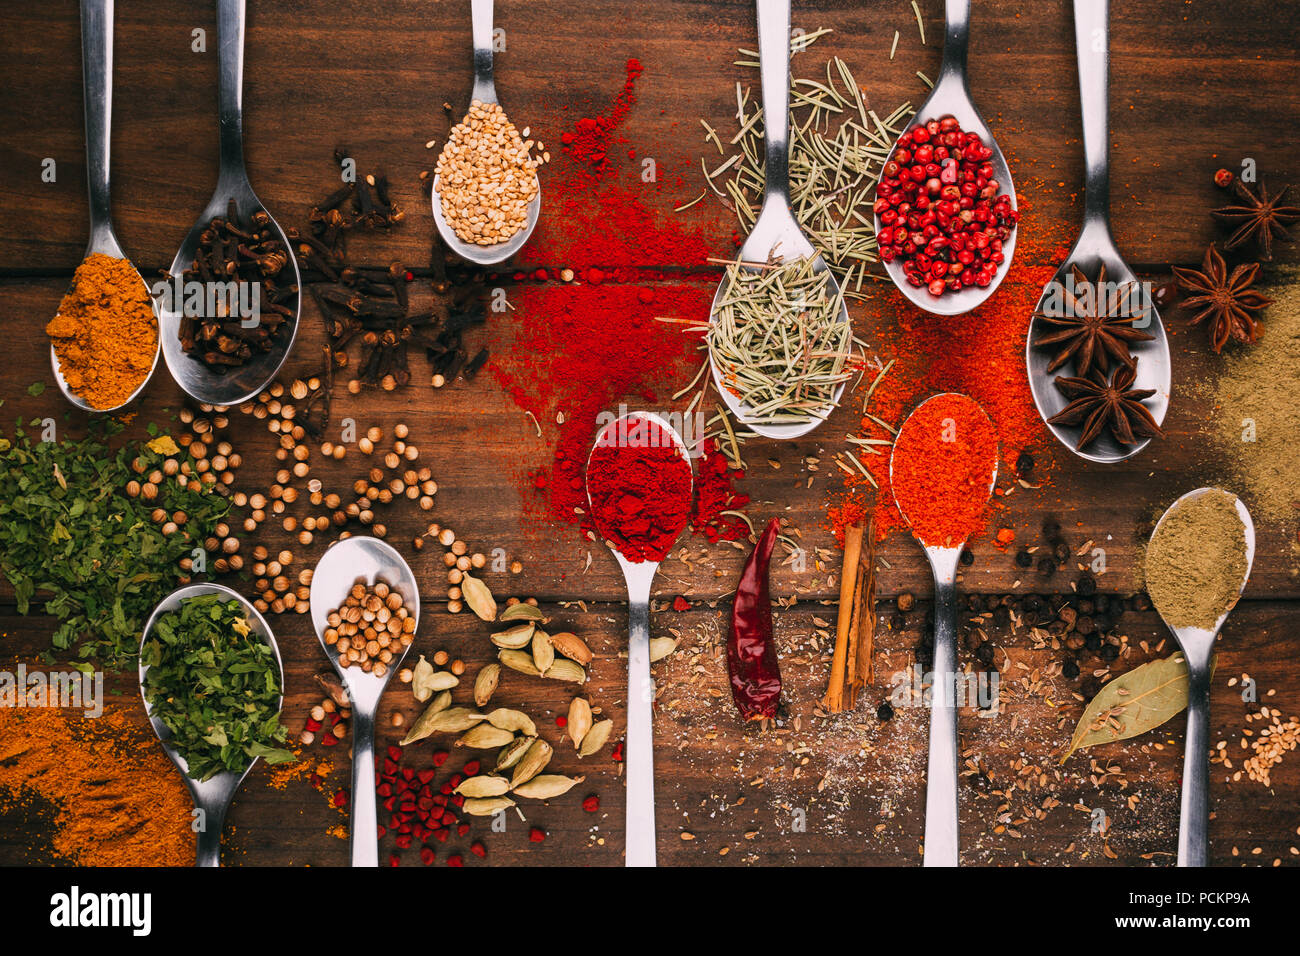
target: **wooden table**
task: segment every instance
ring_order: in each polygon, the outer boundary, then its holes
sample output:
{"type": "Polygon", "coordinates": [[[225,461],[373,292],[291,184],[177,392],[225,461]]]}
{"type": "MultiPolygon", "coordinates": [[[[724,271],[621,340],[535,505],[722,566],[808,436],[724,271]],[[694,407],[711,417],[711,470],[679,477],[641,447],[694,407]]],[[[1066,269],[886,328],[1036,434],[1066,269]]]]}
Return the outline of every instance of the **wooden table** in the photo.
{"type": "MultiPolygon", "coordinates": [[[[681,631],[682,648],[657,668],[656,769],[660,861],[665,864],[919,864],[927,713],[912,707],[883,725],[873,714],[891,675],[912,661],[922,628],[919,609],[899,631],[884,626],[898,592],[930,593],[922,553],[899,535],[883,542],[877,681],[856,713],[830,719],[814,715],[828,672],[838,559],[814,573],[774,572],[773,594],[800,598],[777,614],[787,713],[777,728],[743,726],[726,697],[726,611],[743,553],[687,540],[697,568],[670,561],[660,579],[659,600],[685,595],[691,611],[657,610],[655,632],[681,631]]],[[[269,3],[250,4],[244,101],[248,167],[255,188],[284,225],[299,223],[331,186],[333,147],[346,142],[364,170],[382,166],[410,213],[404,227],[366,247],[374,265],[427,263],[432,223],[416,177],[432,160],[423,143],[446,133],[442,101],[460,102],[468,87],[468,3],[302,2],[273,15],[269,3]]],[[[1209,174],[1253,156],[1276,185],[1300,176],[1290,139],[1300,114],[1293,88],[1300,14],[1278,3],[1140,0],[1111,6],[1111,103],[1114,221],[1125,258],[1148,275],[1197,261],[1217,232],[1205,211],[1217,202],[1209,174]]],[[[1175,852],[1183,718],[1146,737],[1055,762],[1083,706],[1059,677],[1050,698],[1020,693],[1018,680],[1058,658],[1018,632],[990,631],[1010,700],[996,719],[961,716],[962,749],[986,772],[966,777],[961,816],[964,864],[1170,864],[1175,852]],[[1110,818],[1104,835],[1089,826],[1096,807],[1110,818]]],[[[734,112],[735,49],[754,46],[753,5],[735,0],[661,2],[650,17],[630,17],[625,3],[498,3],[508,49],[498,55],[498,85],[511,111],[552,144],[580,112],[605,107],[633,55],[646,67],[622,135],[684,182],[647,193],[646,203],[664,218],[701,191],[699,116],[723,121],[734,112]]],[[[623,727],[625,603],[615,563],[572,528],[528,520],[520,463],[544,464],[549,443],[487,374],[470,385],[336,398],[336,412],[388,427],[405,420],[441,485],[433,518],[453,526],[477,549],[502,548],[526,570],[489,578],[501,594],[533,595],[597,651],[588,692],[623,727]]],[[[0,13],[6,96],[0,106],[0,223],[5,417],[64,414],[57,390],[29,397],[28,384],[51,379],[43,329],[84,250],[86,214],[77,4],[67,1],[0,13]],[[44,159],[57,162],[56,182],[41,181],[44,159]]],[[[146,0],[117,9],[113,174],[116,223],[123,246],[146,274],[164,267],[212,191],[216,168],[214,11],[201,6],[146,0]],[[192,52],[193,30],[207,30],[207,53],[192,52]]],[[[1132,595],[1143,531],[1171,499],[1217,474],[1197,434],[1208,402],[1179,386],[1213,375],[1213,355],[1170,314],[1177,377],[1166,439],[1132,461],[1109,468],[1087,466],[1047,439],[1035,451],[1051,485],[1015,495],[997,521],[1031,541],[1046,514],[1061,518],[1071,542],[1108,541],[1104,593],[1132,595]]],[[[1017,181],[1046,181],[1038,217],[1078,221],[1082,174],[1070,4],[989,0],[977,4],[970,61],[977,100],[1013,157],[1017,181]]],[[[1283,710],[1294,709],[1300,678],[1291,638],[1298,600],[1294,523],[1262,527],[1250,586],[1221,641],[1211,740],[1238,739],[1247,708],[1226,681],[1248,671],[1283,710]]],[[[926,47],[907,4],[797,3],[796,26],[835,28],[795,69],[841,54],[879,105],[923,96],[915,71],[936,72],[943,4],[921,0],[926,47]]],[[[589,774],[584,786],[528,815],[551,836],[533,845],[521,825],[493,838],[490,862],[619,865],[623,848],[621,778],[610,760],[580,762],[560,747],[556,769],[589,774]],[[577,806],[587,792],[602,797],[596,816],[577,806]]],[[[274,791],[257,769],[231,811],[227,863],[344,864],[347,843],[325,832],[341,819],[305,781],[274,791]]],[[[1272,791],[1213,772],[1212,860],[1218,864],[1293,862],[1300,818],[1300,757],[1274,768],[1272,791]]],[[[829,460],[854,420],[847,410],[808,440],[748,446],[753,516],[784,513],[812,547],[831,548],[823,512],[836,481],[804,470],[807,455],[829,460]]],[[[488,658],[487,628],[470,615],[444,612],[440,566],[427,555],[416,561],[430,604],[418,648],[445,648],[474,669],[488,658]]],[[[316,696],[310,678],[322,661],[306,615],[275,619],[288,672],[285,716],[295,734],[316,696]]],[[[967,593],[1009,594],[1018,576],[1011,558],[982,541],[962,587],[967,593]]],[[[1,612],[5,655],[35,655],[48,641],[49,621],[15,616],[11,594],[1,612]]],[[[500,697],[548,721],[568,705],[566,690],[511,679],[500,697]]],[[[270,436],[242,419],[249,488],[270,483],[270,436]]],[[[287,376],[313,374],[319,365],[320,327],[309,304],[287,376]]],[[[733,226],[722,209],[703,202],[681,217],[716,237],[716,254],[726,254],[733,226]]],[[[137,418],[163,421],[180,394],[160,369],[137,418]]],[[[42,835],[8,827],[0,840],[0,862],[29,860],[42,835]]],[[[1122,628],[1133,644],[1165,636],[1153,613],[1129,613],[1122,628]]],[[[389,538],[406,548],[423,515],[394,519],[389,538]]],[[[394,685],[380,714],[417,711],[407,691],[394,685]]],[[[717,281],[699,262],[672,262],[684,282],[717,281]]],[[[508,347],[513,323],[495,317],[482,341],[508,347]]],[[[855,306],[859,327],[870,329],[882,303],[855,306]]],[[[533,245],[542,252],[564,225],[549,222],[533,245]]]]}

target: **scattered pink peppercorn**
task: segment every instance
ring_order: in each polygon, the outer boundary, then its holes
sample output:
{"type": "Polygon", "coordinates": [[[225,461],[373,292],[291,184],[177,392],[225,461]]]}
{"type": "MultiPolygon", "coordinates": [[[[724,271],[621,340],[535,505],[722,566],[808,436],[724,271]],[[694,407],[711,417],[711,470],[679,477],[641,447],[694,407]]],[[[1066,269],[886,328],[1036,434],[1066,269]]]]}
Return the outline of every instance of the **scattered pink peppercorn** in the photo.
{"type": "Polygon", "coordinates": [[[340,789],[333,794],[332,803],[334,807],[339,808],[346,806],[348,801],[348,793],[345,789],[340,789]]]}
{"type": "Polygon", "coordinates": [[[435,851],[430,847],[426,845],[421,848],[420,854],[421,860],[424,865],[432,865],[435,861],[435,851]]]}
{"type": "Polygon", "coordinates": [[[678,596],[674,598],[672,606],[675,611],[680,612],[684,612],[690,610],[691,606],[690,602],[684,596],[678,596]]]}
{"type": "Polygon", "coordinates": [[[487,854],[484,844],[480,841],[476,841],[471,845],[470,849],[473,854],[481,858],[485,858],[487,854]]]}
{"type": "Polygon", "coordinates": [[[463,859],[459,854],[447,857],[446,865],[452,867],[463,867],[463,859]]]}
{"type": "Polygon", "coordinates": [[[591,813],[598,811],[600,805],[598,795],[590,795],[583,800],[582,807],[584,811],[591,813]]]}
{"type": "Polygon", "coordinates": [[[1214,179],[1215,185],[1221,188],[1227,188],[1233,183],[1235,176],[1233,172],[1225,168],[1220,168],[1214,175],[1214,179]]]}
{"type": "Polygon", "coordinates": [[[561,715],[556,717],[555,724],[560,728],[565,728],[567,725],[567,716],[561,715]]]}
{"type": "Polygon", "coordinates": [[[529,836],[530,842],[537,843],[542,843],[546,838],[546,832],[542,828],[536,827],[531,828],[529,836]]]}
{"type": "Polygon", "coordinates": [[[480,771],[480,762],[476,760],[466,763],[463,769],[463,773],[467,778],[475,775],[480,771]]]}

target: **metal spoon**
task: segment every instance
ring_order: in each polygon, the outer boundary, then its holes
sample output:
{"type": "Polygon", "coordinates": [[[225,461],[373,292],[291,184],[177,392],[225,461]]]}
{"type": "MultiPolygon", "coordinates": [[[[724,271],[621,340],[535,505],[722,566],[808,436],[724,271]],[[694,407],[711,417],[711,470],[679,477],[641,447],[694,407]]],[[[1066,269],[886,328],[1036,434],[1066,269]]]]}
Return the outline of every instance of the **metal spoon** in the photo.
{"type": "MultiPolygon", "coordinates": [[[[935,579],[935,627],[927,781],[923,866],[959,866],[958,811],[958,776],[956,686],[957,675],[956,628],[956,573],[964,541],[947,546],[928,545],[918,539],[925,551],[935,579]]],[[[911,419],[927,403],[948,393],[940,393],[919,404],[899,429],[900,436],[911,419]]],[[[995,455],[987,493],[991,494],[997,475],[997,459],[995,455]]],[[[899,511],[910,526],[911,520],[902,504],[895,499],[899,511]]],[[[896,443],[890,464],[891,487],[897,450],[896,443]]]]}
{"type": "MultiPolygon", "coordinates": [[[[111,213],[110,158],[114,8],[113,0],[81,0],[83,87],[87,149],[87,174],[91,230],[85,258],[97,253],[120,259],[127,259],[114,232],[111,213]]],[[[158,364],[159,347],[156,342],[154,356],[149,372],[131,395],[122,403],[111,408],[95,408],[69,389],[53,344],[50,350],[53,373],[59,388],[68,401],[84,411],[102,413],[115,411],[133,402],[145,388],[158,364]]],[[[157,301],[151,298],[155,319],[159,317],[157,301]]],[[[149,288],[141,276],[141,284],[149,288]]]]}
{"type": "MultiPolygon", "coordinates": [[[[816,273],[830,271],[823,257],[816,253],[791,211],[789,183],[790,0],[756,0],[761,86],[765,135],[765,191],[760,213],[751,232],[739,252],[740,261],[762,264],[775,254],[788,263],[800,259],[811,259],[816,273]]],[[[834,395],[834,401],[823,410],[811,414],[809,422],[790,424],[760,424],[753,422],[749,407],[725,386],[719,368],[711,362],[713,378],[716,388],[733,415],[748,428],[761,436],[776,439],[796,439],[814,430],[838,405],[846,383],[841,383],[834,395]]],[[[711,315],[716,314],[726,289],[725,275],[711,305],[711,315]]],[[[839,284],[832,273],[825,293],[829,299],[839,295],[839,284]]],[[[847,324],[850,320],[846,306],[841,302],[841,320],[847,324]]]]}
{"type": "Polygon", "coordinates": [[[390,662],[384,675],[377,676],[358,667],[339,667],[337,649],[324,641],[328,615],[342,603],[351,587],[358,582],[371,586],[380,578],[402,597],[404,604],[416,619],[417,629],[420,609],[418,587],[410,567],[394,548],[377,538],[363,536],[343,539],[336,542],[323,554],[314,571],[310,588],[310,606],[313,625],[327,656],[340,676],[352,703],[352,803],[349,837],[352,867],[378,866],[378,850],[374,752],[374,722],[376,710],[384,689],[411,645],[404,649],[401,656],[390,662]]]}
{"type": "MultiPolygon", "coordinates": [[[[1040,298],[1035,312],[1040,312],[1053,288],[1067,287],[1071,265],[1077,265],[1090,280],[1095,280],[1102,265],[1106,267],[1107,283],[1118,283],[1117,288],[1138,280],[1120,256],[1109,226],[1108,117],[1108,0],[1075,0],[1074,12],[1086,172],[1085,210],[1082,228],[1077,241],[1040,298]]],[[[1170,350],[1163,325],[1149,294],[1141,293],[1145,315],[1132,324],[1154,336],[1153,340],[1134,343],[1131,351],[1139,360],[1133,389],[1153,389],[1157,392],[1146,404],[1157,424],[1162,423],[1168,408],[1171,383],[1170,350]]],[[[1045,422],[1066,407],[1068,400],[1054,385],[1054,375],[1045,371],[1052,357],[1050,351],[1034,346],[1045,327],[1039,319],[1031,319],[1026,354],[1029,381],[1034,401],[1045,422]]],[[[1095,462],[1114,463],[1136,455],[1150,443],[1145,438],[1132,445],[1122,445],[1105,431],[1083,450],[1075,448],[1082,428],[1047,424],[1052,433],[1078,456],[1095,462]]]]}
{"type": "MultiPolygon", "coordinates": [[[[1208,763],[1209,707],[1212,652],[1217,636],[1233,607],[1229,607],[1219,617],[1212,628],[1174,627],[1166,622],[1183,652],[1188,670],[1188,713],[1185,749],[1178,849],[1178,867],[1202,867],[1208,864],[1208,763]]],[[[1183,495],[1165,511],[1152,534],[1153,541],[1164,521],[1181,505],[1193,498],[1208,494],[1226,495],[1232,499],[1243,526],[1246,551],[1246,569],[1239,592],[1243,591],[1250,576],[1255,548],[1255,531],[1252,519],[1243,502],[1234,495],[1220,489],[1203,487],[1183,495]]]]}
{"type": "MultiPolygon", "coordinates": [[[[196,849],[196,867],[215,867],[220,865],[221,839],[225,816],[236,791],[259,758],[254,758],[242,773],[222,772],[202,781],[190,778],[187,763],[168,743],[172,733],[163,722],[151,714],[145,699],[146,714],[166,753],[179,770],[197,808],[202,814],[202,828],[197,832],[196,849]]],[[[279,649],[270,627],[257,609],[241,595],[226,586],[209,583],[199,583],[181,587],[170,594],[159,603],[147,621],[141,640],[141,651],[149,639],[156,622],[162,615],[177,610],[184,600],[214,594],[239,602],[252,628],[272,650],[279,673],[281,693],[276,710],[282,706],[284,677],[279,649]]],[[[148,669],[141,664],[139,668],[139,682],[143,699],[145,675],[148,669]]]]}
{"type": "MultiPolygon", "coordinates": [[[[267,212],[249,182],[244,159],[242,136],[242,84],[246,11],[245,0],[218,0],[220,163],[218,182],[214,195],[181,246],[169,270],[173,289],[193,262],[200,238],[212,218],[225,215],[232,198],[240,217],[247,221],[255,212],[267,212]]],[[[293,347],[301,313],[301,293],[288,328],[277,332],[275,346],[268,352],[257,352],[241,366],[230,367],[219,374],[183,351],[179,338],[182,302],[166,301],[161,313],[160,335],[164,357],[174,379],[195,401],[219,405],[236,405],[254,397],[275,377],[293,347]]],[[[286,268],[293,269],[293,285],[301,287],[301,279],[293,246],[272,216],[269,224],[288,253],[286,268]]]]}
{"type": "MultiPolygon", "coordinates": [[[[654,803],[652,705],[655,687],[650,674],[650,632],[649,603],[651,587],[659,562],[632,562],[616,549],[610,548],[624,574],[629,596],[628,695],[625,760],[626,770],[626,866],[656,866],[656,827],[654,803]]],[[[647,420],[656,424],[669,436],[689,463],[689,452],[680,435],[666,420],[652,413],[635,412],[606,426],[598,435],[593,449],[602,444],[609,433],[630,421],[647,420]]],[[[591,459],[588,455],[588,500],[590,505],[591,459]]]]}
{"type": "MultiPolygon", "coordinates": [[[[972,100],[967,73],[970,8],[970,0],[945,0],[946,24],[944,51],[938,79],[930,95],[906,129],[913,129],[932,119],[956,118],[964,132],[976,133],[993,153],[989,160],[1002,193],[1008,194],[1012,209],[1017,209],[1016,195],[1010,171],[1004,155],[972,100]]],[[[936,298],[924,287],[913,287],[904,276],[901,260],[886,263],[884,267],[898,289],[917,307],[936,315],[959,315],[973,310],[993,294],[1007,274],[1013,257],[1018,229],[1013,229],[1010,236],[1003,244],[1004,258],[988,287],[968,286],[956,292],[948,291],[936,298]]],[[[880,221],[876,216],[875,229],[880,230],[880,221]]]]}
{"type": "MultiPolygon", "coordinates": [[[[540,183],[537,193],[529,205],[526,226],[504,242],[483,246],[463,242],[444,218],[438,189],[439,177],[435,176],[432,191],[432,213],[441,238],[450,250],[467,261],[484,266],[499,264],[510,258],[527,243],[540,217],[541,201],[540,183]]],[[[499,104],[493,77],[493,0],[471,0],[474,82],[470,99],[487,104],[499,104]]]]}

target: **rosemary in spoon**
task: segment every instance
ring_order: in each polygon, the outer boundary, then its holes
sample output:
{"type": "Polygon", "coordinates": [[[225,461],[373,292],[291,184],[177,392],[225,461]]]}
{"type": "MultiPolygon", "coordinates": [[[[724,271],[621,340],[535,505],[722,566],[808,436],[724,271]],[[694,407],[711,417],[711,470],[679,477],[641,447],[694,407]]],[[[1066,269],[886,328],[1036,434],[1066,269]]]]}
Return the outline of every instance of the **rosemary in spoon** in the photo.
{"type": "Polygon", "coordinates": [[[724,386],[746,406],[745,422],[766,425],[806,423],[815,418],[823,418],[833,408],[836,390],[855,373],[854,353],[857,343],[850,324],[842,319],[843,295],[830,293],[830,270],[815,271],[810,258],[786,263],[775,261],[763,265],[735,262],[728,265],[723,294],[708,326],[707,345],[724,386]]]}

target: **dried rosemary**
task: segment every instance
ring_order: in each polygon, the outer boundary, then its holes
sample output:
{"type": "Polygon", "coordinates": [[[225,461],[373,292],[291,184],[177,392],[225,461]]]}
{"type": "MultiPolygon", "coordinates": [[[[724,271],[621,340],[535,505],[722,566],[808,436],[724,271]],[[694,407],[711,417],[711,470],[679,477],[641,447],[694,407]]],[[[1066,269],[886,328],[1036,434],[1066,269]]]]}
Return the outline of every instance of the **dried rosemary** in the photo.
{"type": "Polygon", "coordinates": [[[843,319],[843,293],[832,293],[829,270],[815,271],[813,260],[803,259],[760,266],[737,262],[728,265],[723,294],[712,316],[707,335],[708,348],[723,385],[746,406],[746,423],[767,425],[804,423],[823,416],[833,407],[836,390],[856,372],[851,361],[857,343],[850,324],[843,319]]]}
{"type": "MultiPolygon", "coordinates": [[[[877,261],[873,214],[876,184],[884,161],[914,110],[905,102],[882,120],[868,105],[847,64],[835,57],[826,63],[825,79],[793,79],[791,92],[790,139],[790,188],[793,211],[811,241],[837,275],[846,297],[860,298],[867,265],[877,261]]],[[[724,159],[711,169],[702,158],[701,165],[710,189],[735,212],[744,231],[753,227],[761,203],[764,182],[762,110],[751,99],[750,89],[736,85],[738,131],[727,143],[705,122],[706,142],[713,142],[724,159]],[[727,146],[739,150],[727,156],[727,146]]],[[[817,38],[830,31],[822,30],[793,39],[793,52],[804,50],[817,38]]],[[[757,67],[756,60],[742,59],[740,65],[757,67]]]]}

